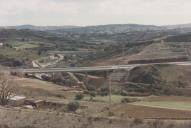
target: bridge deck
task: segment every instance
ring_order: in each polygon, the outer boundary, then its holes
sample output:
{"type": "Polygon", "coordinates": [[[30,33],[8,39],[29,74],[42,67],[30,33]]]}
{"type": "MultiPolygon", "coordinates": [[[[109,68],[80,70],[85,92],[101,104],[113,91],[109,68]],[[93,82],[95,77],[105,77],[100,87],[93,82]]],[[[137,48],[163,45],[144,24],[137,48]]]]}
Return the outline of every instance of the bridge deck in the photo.
{"type": "Polygon", "coordinates": [[[187,61],[183,62],[176,62],[160,63],[156,63],[140,64],[136,64],[122,65],[118,65],[104,66],[88,67],[76,67],[60,68],[48,68],[32,69],[9,69],[9,71],[14,72],[31,73],[44,73],[61,72],[82,72],[99,71],[110,71],[114,70],[123,69],[129,70],[135,67],[140,66],[148,65],[159,64],[163,64],[180,65],[191,65],[191,61],[187,61]]]}

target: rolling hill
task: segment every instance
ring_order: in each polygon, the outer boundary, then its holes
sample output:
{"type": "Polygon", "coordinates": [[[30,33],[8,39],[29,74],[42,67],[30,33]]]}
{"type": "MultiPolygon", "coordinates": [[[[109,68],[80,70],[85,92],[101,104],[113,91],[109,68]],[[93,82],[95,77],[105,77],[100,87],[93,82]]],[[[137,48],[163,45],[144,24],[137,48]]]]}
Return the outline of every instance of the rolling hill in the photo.
{"type": "MultiPolygon", "coordinates": [[[[5,43],[4,50],[11,50],[13,54],[6,54],[2,52],[1,53],[4,57],[7,56],[9,61],[14,58],[20,59],[24,61],[28,59],[23,60],[23,55],[27,55],[27,53],[31,53],[32,59],[41,57],[37,54],[42,53],[43,56],[47,56],[53,51],[76,51],[83,50],[94,51],[93,53],[91,52],[87,53],[83,56],[74,54],[77,57],[68,59],[68,61],[72,61],[75,65],[80,66],[93,65],[91,63],[98,64],[100,60],[106,60],[103,62],[111,61],[117,60],[118,65],[119,64],[124,62],[121,60],[125,58],[120,58],[122,54],[129,58],[148,58],[156,57],[152,48],[154,47],[158,48],[157,44],[163,40],[166,42],[171,42],[171,44],[164,44],[163,49],[167,48],[171,45],[169,50],[167,51],[171,54],[174,54],[174,52],[170,53],[174,47],[171,46],[178,43],[175,42],[190,42],[190,33],[185,31],[185,28],[181,29],[175,26],[173,28],[169,26],[140,25],[136,24],[112,24],[110,25],[86,26],[87,27],[75,26],[40,26],[26,25],[7,27],[0,27],[0,42],[5,43]],[[16,51],[14,48],[19,45],[23,45],[26,47],[24,50],[16,51]],[[145,52],[145,47],[147,52],[145,52]],[[140,57],[140,53],[142,54],[140,57]]],[[[158,57],[164,57],[161,53],[156,56],[158,57]]],[[[61,63],[60,65],[62,66],[65,64],[61,63]]],[[[159,50],[158,52],[165,52],[159,50]]],[[[4,51],[1,49],[0,51],[4,51]]],[[[31,61],[29,58],[29,62],[31,61]]]]}

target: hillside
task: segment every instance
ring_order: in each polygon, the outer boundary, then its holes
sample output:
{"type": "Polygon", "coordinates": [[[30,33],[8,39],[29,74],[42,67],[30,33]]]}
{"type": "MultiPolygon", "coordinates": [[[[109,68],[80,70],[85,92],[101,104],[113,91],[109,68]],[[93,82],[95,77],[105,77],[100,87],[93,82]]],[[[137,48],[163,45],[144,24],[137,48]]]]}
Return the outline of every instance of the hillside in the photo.
{"type": "Polygon", "coordinates": [[[145,60],[158,59],[179,58],[184,57],[188,57],[188,52],[186,49],[191,46],[189,43],[181,42],[181,44],[177,44],[173,42],[154,42],[156,43],[144,44],[137,46],[135,45],[131,47],[121,48],[120,52],[117,54],[106,59],[105,61],[99,60],[94,64],[97,65],[103,65],[122,64],[128,64],[129,61],[136,60],[145,60]]]}
{"type": "Polygon", "coordinates": [[[4,26],[0,27],[0,28],[9,29],[18,29],[16,30],[25,29],[45,31],[52,31],[65,32],[82,33],[80,34],[87,33],[94,33],[94,34],[98,33],[103,34],[101,33],[106,33],[110,34],[115,33],[120,33],[136,31],[140,31],[157,30],[161,30],[166,29],[166,27],[160,26],[149,25],[133,24],[114,24],[104,25],[86,26],[74,26],[70,25],[66,26],[41,26],[29,25],[25,24],[27,25],[11,26],[4,26]]]}
{"type": "Polygon", "coordinates": [[[75,28],[66,29],[59,32],[64,32],[64,31],[68,32],[81,33],[81,34],[85,33],[89,32],[87,33],[101,34],[105,33],[109,34],[120,33],[130,32],[137,31],[142,31],[159,30],[163,30],[167,29],[165,27],[161,27],[152,25],[147,25],[131,24],[112,24],[108,25],[105,25],[91,26],[75,28]]]}
{"type": "Polygon", "coordinates": [[[189,96],[191,95],[190,90],[191,85],[190,84],[190,75],[191,73],[190,66],[185,66],[167,65],[153,65],[149,66],[145,66],[137,67],[133,69],[130,71],[128,76],[125,76],[124,85],[123,84],[124,90],[132,92],[148,93],[156,95],[184,95],[189,96]],[[129,84],[126,83],[129,82],[129,84]]]}
{"type": "MultiPolygon", "coordinates": [[[[89,61],[91,61],[89,58],[99,59],[109,54],[114,55],[118,52],[121,44],[126,44],[130,46],[139,44],[138,40],[139,41],[150,40],[162,37],[169,33],[169,32],[164,33],[164,32],[152,30],[153,31],[145,31],[147,32],[142,31],[122,33],[117,33],[114,29],[123,29],[118,25],[112,29],[113,24],[106,27],[107,29],[111,28],[114,32],[113,34],[103,33],[91,33],[91,30],[84,33],[76,33],[67,31],[63,33],[59,33],[51,31],[44,31],[37,30],[31,26],[24,26],[19,29],[0,29],[0,42],[4,44],[0,52],[2,56],[2,60],[6,60],[8,61],[12,59],[17,61],[22,64],[17,65],[19,66],[23,66],[27,67],[31,66],[32,61],[37,59],[41,59],[43,57],[47,57],[51,54],[56,53],[54,52],[70,51],[74,53],[80,51],[78,52],[91,51],[81,55],[73,54],[77,57],[73,58],[70,53],[68,61],[61,62],[60,66],[63,66],[63,62],[65,66],[75,65],[82,66],[88,65],[89,61]],[[116,49],[110,49],[115,45],[116,49]],[[9,53],[3,52],[9,50],[9,53]],[[26,30],[25,27],[29,27],[26,30]]],[[[6,64],[5,62],[4,66],[10,66],[15,64],[6,64]]],[[[101,26],[95,29],[102,31],[101,26]]],[[[126,29],[131,30],[128,26],[126,29]]],[[[145,29],[148,27],[144,26],[143,28],[145,29]]],[[[15,63],[13,62],[7,62],[10,63],[15,63]]],[[[135,26],[130,26],[133,28],[135,26]]],[[[148,29],[151,27],[149,25],[148,29]]],[[[125,25],[120,25],[123,26],[125,25]]],[[[79,28],[74,28],[77,29],[79,28]]]]}
{"type": "Polygon", "coordinates": [[[15,65],[8,61],[12,59],[19,62],[21,66],[25,65],[26,67],[30,67],[33,60],[46,58],[52,54],[59,53],[63,54],[68,53],[65,60],[60,62],[54,66],[60,67],[71,66],[71,65],[76,66],[100,65],[109,64],[126,64],[130,60],[134,59],[155,58],[159,58],[184,55],[184,50],[180,49],[181,52],[173,52],[178,50],[179,45],[174,50],[174,44],[172,44],[175,40],[180,42],[189,41],[189,33],[182,33],[182,30],[176,29],[169,29],[165,27],[161,26],[144,25],[130,24],[116,24],[112,25],[103,25],[82,27],[68,26],[33,26],[29,25],[17,26],[13,26],[11,30],[10,27],[5,27],[0,29],[0,42],[4,43],[4,45],[0,52],[2,55],[3,60],[7,60],[9,64],[3,64],[3,66],[15,65]],[[160,44],[161,40],[165,40],[164,44],[160,44]],[[4,53],[8,50],[12,52],[9,53],[4,53]],[[103,64],[98,62],[105,60],[103,64]],[[165,42],[171,42],[171,44],[167,43],[165,42]],[[75,54],[77,53],[83,53],[81,54],[75,54]]]}
{"type": "MultiPolygon", "coordinates": [[[[1,111],[0,116],[2,117],[0,127],[31,128],[36,128],[40,127],[45,128],[51,127],[60,128],[64,127],[69,128],[104,128],[109,127],[124,128],[124,126],[132,128],[144,127],[151,128],[161,126],[161,128],[171,128],[170,119],[173,125],[177,125],[177,128],[187,126],[187,123],[176,120],[191,119],[190,112],[191,80],[191,66],[175,65],[148,65],[146,66],[138,66],[130,70],[117,70],[108,72],[104,71],[79,72],[77,73],[66,72],[54,73],[28,73],[24,74],[20,73],[0,74],[1,80],[10,80],[15,96],[23,98],[19,103],[12,101],[5,106],[0,106],[1,111]],[[161,119],[165,122],[159,123],[157,119],[161,119]]],[[[149,60],[159,60],[173,58],[182,58],[190,59],[189,49],[191,46],[190,33],[183,33],[182,29],[172,29],[156,26],[134,25],[112,25],[66,28],[58,27],[45,27],[25,25],[12,29],[0,29],[0,65],[1,69],[10,68],[49,68],[107,65],[125,65],[132,61],[149,60]]]]}

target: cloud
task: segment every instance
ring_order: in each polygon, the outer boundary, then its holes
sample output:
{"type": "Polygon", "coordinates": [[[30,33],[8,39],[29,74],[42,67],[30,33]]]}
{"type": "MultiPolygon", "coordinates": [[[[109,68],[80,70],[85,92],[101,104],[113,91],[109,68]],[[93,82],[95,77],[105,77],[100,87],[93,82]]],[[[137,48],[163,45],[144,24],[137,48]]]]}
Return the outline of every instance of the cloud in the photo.
{"type": "Polygon", "coordinates": [[[189,6],[191,2],[190,0],[130,0],[0,0],[0,25],[11,25],[24,24],[47,25],[85,25],[104,24],[123,23],[158,24],[167,24],[186,23],[191,21],[191,9],[189,6]]]}

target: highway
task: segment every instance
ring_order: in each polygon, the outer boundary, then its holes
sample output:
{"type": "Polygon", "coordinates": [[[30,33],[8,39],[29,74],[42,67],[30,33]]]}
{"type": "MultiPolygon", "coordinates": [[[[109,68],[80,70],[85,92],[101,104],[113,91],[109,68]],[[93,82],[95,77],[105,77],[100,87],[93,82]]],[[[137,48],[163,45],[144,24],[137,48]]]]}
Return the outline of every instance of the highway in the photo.
{"type": "Polygon", "coordinates": [[[36,68],[32,69],[9,69],[10,72],[14,72],[31,73],[48,73],[65,72],[82,72],[99,71],[110,71],[122,69],[129,70],[135,67],[147,65],[162,64],[179,65],[191,65],[191,61],[186,61],[184,62],[176,62],[160,63],[155,63],[141,64],[137,64],[121,65],[117,65],[103,66],[87,67],[76,67],[60,68],[44,68],[34,69],[36,68]]]}

